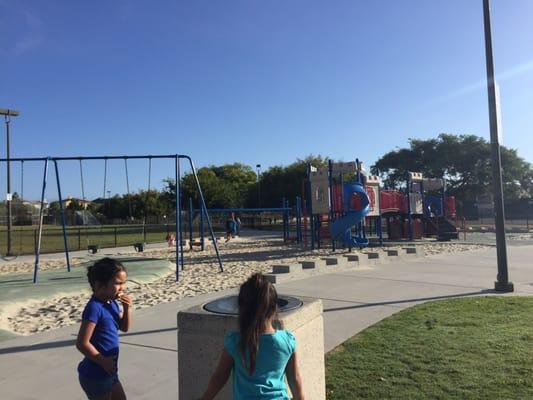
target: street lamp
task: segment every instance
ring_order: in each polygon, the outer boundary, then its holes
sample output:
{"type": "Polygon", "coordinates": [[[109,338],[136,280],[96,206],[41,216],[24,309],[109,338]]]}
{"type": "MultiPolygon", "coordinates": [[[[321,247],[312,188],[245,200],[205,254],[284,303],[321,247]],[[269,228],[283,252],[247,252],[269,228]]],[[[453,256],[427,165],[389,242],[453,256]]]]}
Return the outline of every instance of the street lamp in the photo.
{"type": "Polygon", "coordinates": [[[262,207],[261,206],[260,186],[260,174],[261,164],[256,164],[257,176],[258,197],[258,208],[262,207]]]}
{"type": "Polygon", "coordinates": [[[488,98],[491,151],[491,161],[492,167],[496,233],[497,257],[498,274],[495,284],[495,290],[499,292],[514,292],[513,283],[508,281],[508,270],[505,231],[505,222],[503,200],[503,190],[501,168],[501,161],[498,126],[499,120],[497,96],[494,73],[489,0],[483,0],[484,27],[488,98]]]}
{"type": "Polygon", "coordinates": [[[5,119],[6,129],[6,148],[7,170],[7,196],[6,194],[8,219],[7,223],[7,251],[6,256],[12,256],[12,242],[11,238],[12,222],[12,209],[11,205],[12,199],[11,187],[10,166],[10,137],[9,133],[10,123],[11,122],[10,117],[14,117],[19,116],[19,112],[15,110],[7,109],[0,109],[0,115],[4,115],[5,119]]]}

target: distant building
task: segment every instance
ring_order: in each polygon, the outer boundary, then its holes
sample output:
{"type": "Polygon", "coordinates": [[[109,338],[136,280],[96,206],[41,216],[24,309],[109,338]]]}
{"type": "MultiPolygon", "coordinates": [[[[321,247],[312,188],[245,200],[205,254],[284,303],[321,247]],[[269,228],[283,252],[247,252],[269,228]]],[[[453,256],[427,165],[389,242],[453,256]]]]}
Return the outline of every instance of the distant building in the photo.
{"type": "MultiPolygon", "coordinates": [[[[82,209],[87,209],[87,208],[92,202],[88,200],[79,199],[79,198],[68,197],[68,198],[62,200],[63,206],[64,209],[68,208],[73,201],[77,202],[79,204],[84,208],[82,209]]],[[[59,205],[59,201],[55,201],[50,203],[50,207],[54,207],[56,204],[59,205]]]]}
{"type": "MultiPolygon", "coordinates": [[[[37,211],[39,211],[41,208],[41,202],[39,201],[23,201],[22,204],[27,207],[30,207],[37,211]]],[[[46,209],[49,207],[49,204],[47,200],[44,200],[43,204],[43,208],[46,209]]]]}

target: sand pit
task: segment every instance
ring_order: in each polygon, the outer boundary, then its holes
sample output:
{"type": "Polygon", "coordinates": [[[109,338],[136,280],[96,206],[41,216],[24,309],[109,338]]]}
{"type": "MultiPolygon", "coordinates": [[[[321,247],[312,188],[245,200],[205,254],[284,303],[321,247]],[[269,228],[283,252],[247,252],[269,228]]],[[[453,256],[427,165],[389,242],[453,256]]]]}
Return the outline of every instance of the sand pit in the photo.
{"type": "MultiPolygon", "coordinates": [[[[128,282],[127,291],[134,299],[134,308],[139,309],[184,298],[218,291],[239,286],[253,272],[271,272],[273,264],[286,264],[315,259],[319,257],[333,254],[330,249],[306,250],[295,245],[287,246],[279,239],[239,239],[219,246],[224,263],[225,272],[220,274],[213,247],[205,251],[188,251],[185,255],[185,270],[180,272],[180,281],[176,282],[174,272],[170,271],[168,275],[148,284],[138,284],[134,282],[128,282]]],[[[87,291],[75,295],[59,296],[23,304],[12,304],[0,317],[0,328],[19,334],[26,335],[79,323],[81,312],[90,295],[88,284],[87,291]]],[[[420,244],[428,256],[449,253],[455,253],[483,248],[483,245],[429,242],[420,244]]],[[[0,266],[0,275],[33,271],[33,263],[18,263],[14,261],[0,266]]],[[[175,260],[175,253],[170,249],[149,250],[142,253],[132,253],[128,255],[175,260]]],[[[43,261],[41,270],[65,268],[64,258],[58,258],[57,260],[43,261]]],[[[73,262],[74,268],[84,260],[78,259],[73,262]]],[[[382,251],[386,248],[373,248],[371,252],[382,251]]],[[[336,254],[348,251],[339,250],[336,254]]]]}

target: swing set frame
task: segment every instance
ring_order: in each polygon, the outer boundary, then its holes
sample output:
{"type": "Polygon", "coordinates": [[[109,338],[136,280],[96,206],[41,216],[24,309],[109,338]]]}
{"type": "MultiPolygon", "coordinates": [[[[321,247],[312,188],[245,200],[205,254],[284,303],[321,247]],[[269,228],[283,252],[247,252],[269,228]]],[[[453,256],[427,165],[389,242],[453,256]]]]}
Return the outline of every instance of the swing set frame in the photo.
{"type": "MultiPolygon", "coordinates": [[[[176,204],[175,212],[176,216],[176,229],[175,233],[176,241],[176,281],[179,281],[179,276],[180,264],[182,271],[184,266],[184,235],[182,233],[182,207],[181,200],[182,196],[180,180],[181,180],[181,171],[180,160],[187,160],[194,177],[196,185],[200,198],[202,211],[206,218],[218,261],[220,272],[224,272],[224,270],[212,224],[208,212],[203,194],[192,158],[187,155],[178,154],[170,155],[96,156],[58,157],[1,158],[0,162],[44,162],[44,167],[39,216],[39,224],[34,267],[33,282],[37,284],[40,264],[41,241],[43,228],[44,206],[45,197],[49,164],[53,163],[54,165],[60,210],[67,270],[71,271],[70,259],[66,229],[66,225],[59,171],[59,163],[62,161],[80,161],[80,171],[82,171],[81,162],[87,160],[104,160],[107,172],[107,161],[120,159],[124,160],[127,173],[127,160],[132,159],[144,159],[149,160],[150,175],[151,173],[151,161],[154,159],[174,159],[174,172],[176,184],[175,198],[176,204]]],[[[128,183],[128,195],[129,193],[129,181],[128,183]]]]}

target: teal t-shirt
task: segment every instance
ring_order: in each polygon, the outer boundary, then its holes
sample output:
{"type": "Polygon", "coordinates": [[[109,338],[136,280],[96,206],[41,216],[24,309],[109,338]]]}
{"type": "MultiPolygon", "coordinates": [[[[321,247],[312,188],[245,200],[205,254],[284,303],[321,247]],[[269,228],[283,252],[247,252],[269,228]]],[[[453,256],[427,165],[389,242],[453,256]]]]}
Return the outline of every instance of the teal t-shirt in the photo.
{"type": "Polygon", "coordinates": [[[260,338],[258,352],[256,356],[256,363],[254,372],[250,375],[248,370],[243,366],[242,359],[239,349],[240,332],[230,332],[226,334],[224,341],[224,347],[234,360],[233,377],[233,399],[238,400],[267,399],[289,399],[287,388],[285,382],[285,371],[288,361],[296,349],[296,342],[295,338],[289,331],[283,330],[279,330],[272,334],[263,334],[260,338]]]}

